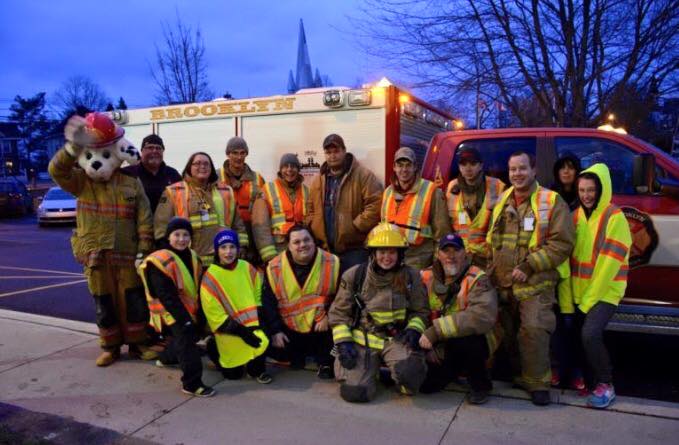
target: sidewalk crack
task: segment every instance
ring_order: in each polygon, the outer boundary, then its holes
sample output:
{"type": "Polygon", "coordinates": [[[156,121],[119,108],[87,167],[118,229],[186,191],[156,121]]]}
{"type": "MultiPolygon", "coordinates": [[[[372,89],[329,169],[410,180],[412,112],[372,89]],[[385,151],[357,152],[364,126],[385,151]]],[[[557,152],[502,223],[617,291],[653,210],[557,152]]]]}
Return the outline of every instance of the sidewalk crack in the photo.
{"type": "Polygon", "coordinates": [[[443,433],[441,437],[438,442],[438,445],[442,444],[443,440],[448,433],[453,423],[456,419],[459,411],[463,404],[464,404],[465,398],[463,397],[456,408],[453,416],[447,427],[443,433]]]}

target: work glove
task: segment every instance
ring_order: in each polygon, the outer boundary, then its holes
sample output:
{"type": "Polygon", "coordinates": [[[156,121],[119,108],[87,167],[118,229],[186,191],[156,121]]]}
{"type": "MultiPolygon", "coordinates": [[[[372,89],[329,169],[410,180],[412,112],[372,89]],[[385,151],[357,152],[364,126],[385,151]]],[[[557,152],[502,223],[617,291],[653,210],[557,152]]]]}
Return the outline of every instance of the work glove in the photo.
{"type": "Polygon", "coordinates": [[[419,350],[419,341],[421,333],[411,328],[407,328],[401,332],[394,338],[396,341],[408,346],[413,350],[419,350]]]}
{"type": "Polygon", "coordinates": [[[240,337],[245,343],[254,348],[259,347],[261,343],[261,339],[254,334],[252,330],[230,318],[230,319],[225,322],[217,331],[240,337]]]}
{"type": "Polygon", "coordinates": [[[342,367],[348,370],[355,368],[357,363],[358,352],[356,349],[354,342],[349,341],[345,342],[342,342],[337,345],[339,356],[339,360],[342,367]]]}
{"type": "Polygon", "coordinates": [[[95,142],[95,138],[88,132],[85,118],[75,115],[68,120],[64,130],[64,137],[68,144],[66,144],[66,149],[72,156],[77,157],[83,149],[85,147],[95,142]]]}

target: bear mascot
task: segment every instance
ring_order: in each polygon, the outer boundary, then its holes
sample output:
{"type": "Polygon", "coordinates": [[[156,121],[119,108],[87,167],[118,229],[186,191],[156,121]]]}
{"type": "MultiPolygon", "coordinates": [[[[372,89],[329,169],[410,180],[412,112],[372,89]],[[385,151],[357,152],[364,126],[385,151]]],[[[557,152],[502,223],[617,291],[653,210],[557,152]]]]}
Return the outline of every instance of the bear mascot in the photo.
{"type": "Polygon", "coordinates": [[[124,130],[103,113],[90,113],[86,117],[72,116],[64,129],[65,143],[49,163],[49,174],[59,186],[77,197],[77,226],[71,239],[73,253],[77,261],[83,265],[89,289],[94,299],[102,353],[96,360],[96,366],[108,366],[120,357],[120,349],[123,344],[128,345],[130,358],[154,359],[154,351],[146,347],[149,313],[142,284],[136,272],[135,264],[153,249],[152,216],[148,199],[139,180],[119,169],[124,160],[132,164],[139,162],[140,154],[124,137],[124,130]]]}

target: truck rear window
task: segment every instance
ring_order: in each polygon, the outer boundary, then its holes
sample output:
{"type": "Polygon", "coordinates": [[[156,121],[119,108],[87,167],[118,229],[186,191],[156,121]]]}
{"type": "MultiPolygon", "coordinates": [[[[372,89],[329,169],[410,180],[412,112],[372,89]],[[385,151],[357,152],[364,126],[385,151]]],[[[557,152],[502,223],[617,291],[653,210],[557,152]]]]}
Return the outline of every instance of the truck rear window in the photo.
{"type": "MultiPolygon", "coordinates": [[[[524,151],[536,155],[536,137],[525,137],[523,138],[504,138],[482,139],[469,140],[461,142],[456,148],[456,153],[460,148],[469,147],[476,148],[480,152],[484,159],[484,168],[486,175],[501,179],[505,184],[509,184],[508,173],[508,161],[511,154],[517,151],[524,151]]],[[[456,156],[454,156],[450,169],[450,179],[457,177],[459,173],[459,169],[456,156]]]]}

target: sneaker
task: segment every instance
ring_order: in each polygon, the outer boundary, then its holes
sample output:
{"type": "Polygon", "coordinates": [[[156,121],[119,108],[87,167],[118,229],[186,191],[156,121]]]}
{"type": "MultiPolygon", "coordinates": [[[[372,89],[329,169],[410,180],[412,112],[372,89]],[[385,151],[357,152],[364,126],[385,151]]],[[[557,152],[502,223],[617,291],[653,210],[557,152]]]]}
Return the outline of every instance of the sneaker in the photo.
{"type": "Polygon", "coordinates": [[[580,392],[586,390],[586,386],[584,378],[581,375],[580,377],[576,377],[571,380],[571,384],[570,385],[571,389],[576,390],[580,392]]]}
{"type": "Polygon", "coordinates": [[[470,404],[476,405],[480,405],[486,403],[489,398],[489,392],[485,390],[479,390],[477,391],[473,390],[468,394],[467,399],[470,404]]]}
{"type": "Polygon", "coordinates": [[[334,378],[334,374],[333,370],[330,366],[326,365],[321,365],[323,366],[319,366],[317,373],[318,378],[325,380],[329,380],[334,378]]]}
{"type": "Polygon", "coordinates": [[[256,376],[256,381],[261,384],[268,384],[272,383],[273,379],[272,376],[265,372],[264,372],[257,377],[256,376]]]}
{"type": "Polygon", "coordinates": [[[398,389],[400,394],[408,396],[412,396],[413,394],[413,392],[405,386],[400,384],[398,389]]]}
{"type": "Polygon", "coordinates": [[[196,389],[192,391],[186,388],[182,388],[182,392],[186,394],[192,395],[198,397],[205,398],[214,396],[216,394],[216,390],[211,387],[201,385],[196,389]]]}
{"type": "Polygon", "coordinates": [[[613,385],[611,384],[599,383],[594,390],[588,399],[588,406],[594,408],[599,409],[603,409],[608,407],[616,397],[613,385]]]}
{"type": "Polygon", "coordinates": [[[551,386],[554,387],[559,387],[561,382],[559,373],[557,369],[552,369],[551,374],[551,386]]]}
{"type": "Polygon", "coordinates": [[[531,398],[532,403],[537,406],[545,406],[551,404],[550,394],[548,390],[538,390],[530,392],[531,398]]]}

